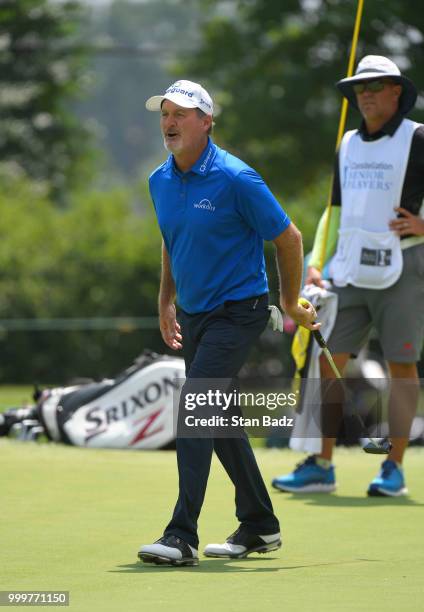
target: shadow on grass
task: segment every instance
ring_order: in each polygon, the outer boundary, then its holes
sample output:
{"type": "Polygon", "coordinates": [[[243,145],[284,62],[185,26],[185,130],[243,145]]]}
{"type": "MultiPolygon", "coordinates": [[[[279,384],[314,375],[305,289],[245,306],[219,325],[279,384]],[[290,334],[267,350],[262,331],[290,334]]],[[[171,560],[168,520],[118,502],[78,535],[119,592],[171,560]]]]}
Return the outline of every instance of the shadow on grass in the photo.
{"type": "Polygon", "coordinates": [[[241,562],[246,563],[251,563],[255,562],[264,563],[271,561],[275,561],[276,557],[271,557],[261,558],[255,557],[236,560],[234,559],[200,559],[199,566],[185,566],[181,567],[175,566],[159,565],[142,563],[141,561],[135,563],[117,566],[120,569],[112,570],[108,570],[114,573],[146,573],[185,571],[191,571],[199,573],[246,572],[276,572],[284,568],[278,567],[243,567],[234,565],[241,562]]]}
{"type": "Polygon", "coordinates": [[[252,557],[241,559],[200,559],[199,565],[194,567],[183,567],[162,565],[146,564],[139,562],[117,566],[118,569],[108,571],[111,573],[128,573],[132,574],[145,573],[157,573],[183,571],[183,572],[210,573],[223,573],[227,572],[231,573],[262,572],[275,572],[326,566],[337,566],[349,564],[368,563],[377,563],[385,561],[381,559],[375,559],[359,558],[355,559],[331,562],[323,562],[290,566],[268,567],[240,567],[237,563],[264,563],[268,561],[274,561],[276,557],[259,558],[261,557],[252,557]]]}
{"type": "Polygon", "coordinates": [[[281,492],[281,494],[276,493],[274,499],[280,495],[286,501],[304,501],[308,505],[334,507],[361,507],[365,508],[387,506],[420,507],[424,507],[424,504],[407,497],[359,497],[317,493],[310,493],[294,494],[281,492]]]}

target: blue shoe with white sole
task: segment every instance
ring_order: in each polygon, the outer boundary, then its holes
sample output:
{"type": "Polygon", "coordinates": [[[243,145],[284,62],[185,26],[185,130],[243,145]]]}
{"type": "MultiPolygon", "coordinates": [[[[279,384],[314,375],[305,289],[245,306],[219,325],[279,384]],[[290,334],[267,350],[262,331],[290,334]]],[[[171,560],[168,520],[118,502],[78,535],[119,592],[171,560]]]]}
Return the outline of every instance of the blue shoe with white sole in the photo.
{"type": "Polygon", "coordinates": [[[394,461],[387,460],[382,463],[380,472],[376,478],[370,484],[367,492],[368,496],[381,496],[396,497],[408,494],[408,490],[405,485],[405,481],[403,471],[394,461]]]}
{"type": "Polygon", "coordinates": [[[281,491],[296,493],[331,493],[336,489],[334,465],[331,465],[327,470],[316,463],[316,457],[313,455],[297,465],[295,470],[290,474],[274,478],[272,482],[273,487],[281,491]]]}

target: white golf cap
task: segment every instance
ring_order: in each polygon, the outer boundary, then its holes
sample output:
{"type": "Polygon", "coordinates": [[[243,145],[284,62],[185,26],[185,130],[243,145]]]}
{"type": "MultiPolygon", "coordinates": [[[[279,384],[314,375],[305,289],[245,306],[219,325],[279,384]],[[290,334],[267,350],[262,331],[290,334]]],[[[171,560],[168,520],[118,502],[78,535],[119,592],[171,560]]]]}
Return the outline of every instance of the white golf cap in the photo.
{"type": "Polygon", "coordinates": [[[209,94],[200,84],[186,80],[179,80],[170,86],[163,95],[156,95],[149,98],[146,102],[146,108],[150,111],[160,111],[163,100],[169,100],[181,107],[190,108],[198,108],[208,115],[213,115],[213,102],[209,94]]]}
{"type": "Polygon", "coordinates": [[[408,78],[401,74],[400,70],[394,62],[384,56],[368,55],[361,60],[358,65],[354,75],[343,79],[336,83],[337,87],[353,106],[358,109],[356,97],[353,88],[354,83],[382,78],[389,78],[402,86],[402,93],[399,102],[399,109],[405,115],[415,104],[417,96],[417,91],[415,86],[408,78]]]}

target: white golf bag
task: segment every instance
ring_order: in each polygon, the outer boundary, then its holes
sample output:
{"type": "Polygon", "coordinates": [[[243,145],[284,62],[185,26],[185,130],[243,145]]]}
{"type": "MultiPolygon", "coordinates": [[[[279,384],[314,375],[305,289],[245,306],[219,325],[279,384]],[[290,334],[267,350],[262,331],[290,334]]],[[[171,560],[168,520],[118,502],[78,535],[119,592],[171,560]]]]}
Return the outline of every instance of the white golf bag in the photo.
{"type": "Polygon", "coordinates": [[[134,364],[116,378],[59,388],[47,389],[38,394],[37,405],[30,409],[9,410],[10,420],[15,416],[13,426],[21,439],[34,439],[31,435],[31,427],[36,426],[39,434],[41,426],[49,440],[82,447],[128,449],[158,449],[171,446],[175,438],[175,427],[179,395],[185,376],[184,359],[157,355],[150,352],[146,352],[135,360],[134,364]]]}

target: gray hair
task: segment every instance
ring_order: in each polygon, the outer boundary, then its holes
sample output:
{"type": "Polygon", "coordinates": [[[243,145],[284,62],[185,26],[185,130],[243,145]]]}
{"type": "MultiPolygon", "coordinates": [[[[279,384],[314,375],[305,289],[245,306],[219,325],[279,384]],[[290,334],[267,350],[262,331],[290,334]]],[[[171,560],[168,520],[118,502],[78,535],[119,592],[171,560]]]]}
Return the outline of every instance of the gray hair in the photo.
{"type": "MultiPolygon", "coordinates": [[[[206,115],[207,117],[206,113],[199,108],[195,107],[197,108],[195,109],[199,118],[204,118],[206,115]]],[[[209,135],[213,132],[212,131],[215,124],[212,120],[212,122],[208,130],[207,135],[209,135]]]]}

